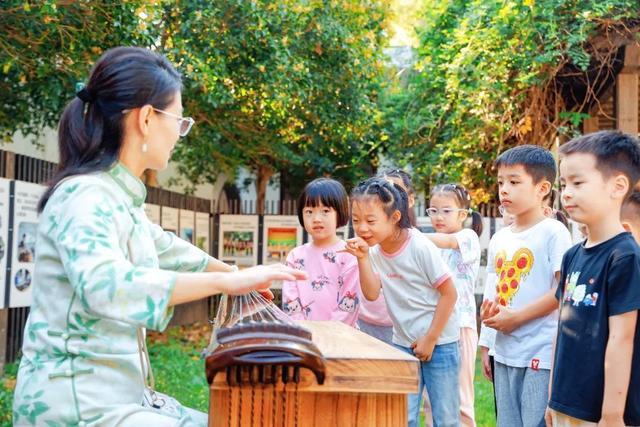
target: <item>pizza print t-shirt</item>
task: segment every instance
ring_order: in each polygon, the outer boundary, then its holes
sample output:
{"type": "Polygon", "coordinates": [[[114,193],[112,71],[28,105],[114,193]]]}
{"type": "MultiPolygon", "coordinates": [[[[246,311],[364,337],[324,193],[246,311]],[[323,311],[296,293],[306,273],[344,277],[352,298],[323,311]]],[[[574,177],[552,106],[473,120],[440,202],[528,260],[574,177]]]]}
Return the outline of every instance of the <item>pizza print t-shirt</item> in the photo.
{"type": "MultiPolygon", "coordinates": [[[[571,238],[567,228],[555,219],[546,219],[522,232],[513,232],[511,227],[505,228],[496,233],[491,240],[489,247],[487,272],[496,276],[496,286],[490,290],[490,299],[495,299],[503,306],[519,309],[540,298],[556,286],[554,274],[560,270],[563,255],[571,246],[571,238]]],[[[529,367],[535,369],[551,369],[552,343],[557,328],[557,310],[548,315],[534,320],[516,329],[509,334],[497,333],[495,341],[495,360],[510,367],[529,367]]]]}

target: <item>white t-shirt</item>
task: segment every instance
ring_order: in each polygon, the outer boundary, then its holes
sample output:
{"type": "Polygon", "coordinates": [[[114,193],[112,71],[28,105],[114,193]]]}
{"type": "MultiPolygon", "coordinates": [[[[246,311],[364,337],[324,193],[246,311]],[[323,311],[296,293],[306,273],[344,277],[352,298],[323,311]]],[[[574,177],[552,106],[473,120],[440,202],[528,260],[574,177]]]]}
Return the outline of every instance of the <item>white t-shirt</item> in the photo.
{"type": "MultiPolygon", "coordinates": [[[[406,242],[396,253],[390,254],[383,251],[378,244],[370,249],[369,254],[374,271],[379,275],[386,301],[389,314],[393,322],[393,343],[407,347],[426,333],[431,324],[440,296],[437,288],[451,276],[450,272],[441,257],[438,248],[417,230],[410,232],[406,242]]],[[[459,339],[459,328],[454,312],[451,316],[438,340],[438,345],[454,342],[459,339]]]]}
{"type": "Polygon", "coordinates": [[[452,273],[458,296],[456,306],[456,310],[460,328],[464,327],[476,329],[476,307],[474,291],[480,263],[480,244],[478,236],[472,229],[464,229],[454,234],[458,244],[458,249],[441,249],[441,254],[452,273]]]}
{"type": "MultiPolygon", "coordinates": [[[[489,349],[489,355],[493,356],[495,344],[496,330],[488,327],[481,323],[481,330],[478,342],[478,346],[482,346],[489,349]]],[[[485,288],[483,292],[483,301],[488,299],[492,300],[495,295],[495,287],[497,282],[495,273],[488,273],[486,279],[485,288]]]]}
{"type": "MultiPolygon", "coordinates": [[[[489,244],[487,273],[495,275],[496,286],[488,289],[488,298],[493,299],[498,292],[500,304],[517,309],[521,308],[540,298],[557,285],[553,274],[560,271],[563,254],[572,246],[570,234],[566,227],[555,219],[546,218],[523,232],[512,232],[512,226],[502,229],[493,236],[489,244]]],[[[536,369],[550,369],[552,357],[552,342],[557,330],[557,310],[550,314],[536,319],[516,329],[509,334],[497,333],[495,340],[495,360],[510,367],[530,367],[536,369]]]]}

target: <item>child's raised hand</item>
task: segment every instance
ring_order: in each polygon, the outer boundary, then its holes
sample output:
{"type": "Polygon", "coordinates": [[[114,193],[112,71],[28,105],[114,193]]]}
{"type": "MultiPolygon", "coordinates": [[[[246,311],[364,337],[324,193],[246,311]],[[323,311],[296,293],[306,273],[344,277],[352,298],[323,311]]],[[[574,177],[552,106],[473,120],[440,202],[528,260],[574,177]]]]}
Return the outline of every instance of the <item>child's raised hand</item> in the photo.
{"type": "Polygon", "coordinates": [[[359,259],[363,259],[368,257],[369,245],[361,237],[355,237],[350,239],[346,240],[346,248],[342,251],[349,253],[353,255],[359,259]]]}
{"type": "Polygon", "coordinates": [[[437,342],[437,337],[435,340],[428,335],[424,335],[410,345],[413,350],[415,355],[419,360],[424,361],[430,361],[432,357],[435,346],[437,342]]]}

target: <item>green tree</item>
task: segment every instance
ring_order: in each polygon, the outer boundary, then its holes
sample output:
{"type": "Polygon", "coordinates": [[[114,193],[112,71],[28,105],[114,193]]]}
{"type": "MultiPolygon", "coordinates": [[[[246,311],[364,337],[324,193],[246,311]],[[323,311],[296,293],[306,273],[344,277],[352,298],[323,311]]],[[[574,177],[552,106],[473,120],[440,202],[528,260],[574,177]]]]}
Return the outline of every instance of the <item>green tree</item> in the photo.
{"type": "Polygon", "coordinates": [[[180,2],[168,7],[165,14],[166,24],[162,49],[178,63],[185,74],[185,106],[198,123],[188,141],[178,147],[175,158],[181,162],[180,170],[194,183],[214,180],[221,171],[231,172],[240,165],[248,166],[257,177],[258,210],[262,209],[268,180],[281,169],[292,171],[294,176],[333,174],[353,181],[377,146],[381,116],[377,108],[381,71],[380,49],[385,9],[378,1],[254,1],[232,0],[224,2],[202,1],[180,2]]]}
{"type": "Polygon", "coordinates": [[[143,0],[136,0],[124,2],[106,2],[93,0],[73,1],[45,0],[36,2],[12,0],[4,0],[0,12],[0,91],[4,94],[0,106],[0,132],[3,140],[8,141],[18,131],[25,135],[37,135],[46,127],[55,127],[65,105],[75,94],[76,83],[86,79],[90,66],[106,48],[121,45],[133,45],[152,46],[156,38],[155,33],[153,7],[143,0]]]}
{"type": "Polygon", "coordinates": [[[386,93],[382,103],[386,119],[386,128],[395,144],[387,147],[389,154],[401,163],[411,164],[425,186],[437,181],[456,180],[473,189],[476,201],[489,201],[492,197],[493,173],[491,165],[497,154],[506,148],[517,144],[530,143],[551,147],[556,139],[572,136],[577,130],[589,100],[573,104],[562,97],[562,78],[569,74],[578,77],[602,67],[603,71],[591,84],[601,84],[610,63],[603,64],[602,58],[615,58],[612,52],[603,52],[590,41],[596,34],[604,32],[628,35],[634,32],[627,28],[637,24],[638,4],[636,0],[515,0],[435,0],[425,7],[416,64],[405,86],[397,86],[386,93]]]}

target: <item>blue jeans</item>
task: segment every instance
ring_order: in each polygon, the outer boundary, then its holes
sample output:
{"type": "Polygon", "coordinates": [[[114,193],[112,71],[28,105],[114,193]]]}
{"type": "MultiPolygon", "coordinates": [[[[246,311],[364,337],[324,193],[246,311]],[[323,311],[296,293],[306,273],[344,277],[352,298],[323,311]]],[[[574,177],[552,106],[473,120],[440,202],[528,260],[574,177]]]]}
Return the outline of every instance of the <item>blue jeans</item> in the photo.
{"type": "Polygon", "coordinates": [[[364,320],[358,320],[358,325],[361,331],[388,344],[392,345],[393,326],[385,326],[377,325],[363,321],[364,320]]]}
{"type": "MultiPolygon", "coordinates": [[[[427,362],[420,362],[419,381],[419,393],[408,395],[408,413],[409,427],[417,427],[419,423],[422,392],[425,387],[429,398],[432,410],[434,427],[456,427],[460,425],[460,404],[459,379],[460,357],[457,341],[452,343],[435,346],[431,360],[427,362]]],[[[398,348],[414,356],[412,349],[394,344],[398,348]]]]}

